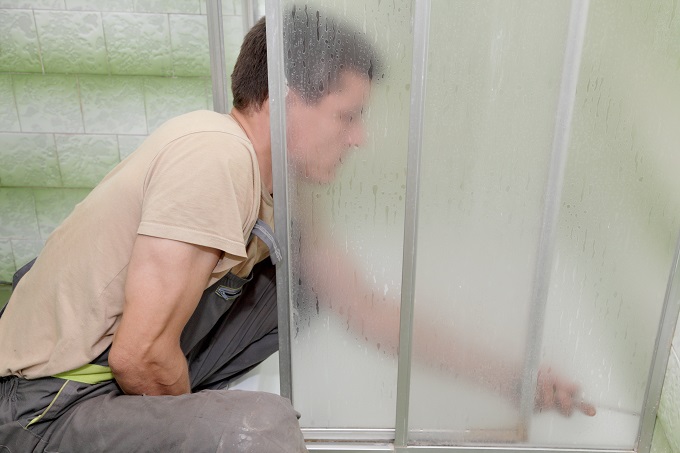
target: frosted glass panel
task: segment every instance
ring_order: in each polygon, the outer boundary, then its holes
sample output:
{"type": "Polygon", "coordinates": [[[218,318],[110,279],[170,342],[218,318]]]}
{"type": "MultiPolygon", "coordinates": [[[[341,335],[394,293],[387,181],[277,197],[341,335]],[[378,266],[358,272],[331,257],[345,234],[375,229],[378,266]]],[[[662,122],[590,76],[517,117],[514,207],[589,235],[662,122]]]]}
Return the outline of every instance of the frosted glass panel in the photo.
{"type": "Polygon", "coordinates": [[[346,1],[297,3],[293,14],[292,1],[284,6],[284,42],[292,43],[284,49],[288,88],[286,117],[288,139],[290,231],[290,278],[293,325],[291,334],[293,398],[303,428],[394,428],[396,389],[396,343],[398,336],[408,119],[409,88],[411,67],[410,1],[346,1]],[[369,74],[372,78],[370,96],[360,105],[361,79],[366,87],[369,74]],[[337,77],[333,70],[342,68],[337,77]]]}
{"type": "Polygon", "coordinates": [[[522,1],[436,1],[432,2],[420,193],[414,329],[414,356],[409,420],[412,439],[436,444],[465,441],[505,442],[522,440],[526,426],[519,415],[518,377],[521,373],[527,340],[528,320],[547,175],[569,15],[568,2],[522,1]]]}
{"type": "Polygon", "coordinates": [[[546,186],[569,17],[569,2],[521,1],[432,1],[421,177],[415,301],[414,346],[409,419],[409,441],[427,445],[460,443],[515,444],[541,447],[634,448],[680,217],[680,153],[680,82],[680,23],[671,3],[591,0],[577,93],[552,263],[549,270],[550,284],[545,320],[529,319],[546,186]],[[536,411],[526,419],[519,414],[520,384],[531,323],[544,322],[540,362],[543,367],[581,385],[578,399],[594,404],[598,413],[590,418],[577,410],[568,418],[553,410],[536,411]]]}
{"type": "Polygon", "coordinates": [[[535,418],[531,438],[540,443],[631,448],[635,443],[654,346],[680,221],[680,154],[677,147],[680,141],[680,21],[671,3],[599,0],[592,1],[579,82],[558,227],[556,250],[546,317],[543,358],[582,383],[583,397],[598,406],[598,415],[593,419],[580,418],[567,422],[547,413],[535,418]]]}

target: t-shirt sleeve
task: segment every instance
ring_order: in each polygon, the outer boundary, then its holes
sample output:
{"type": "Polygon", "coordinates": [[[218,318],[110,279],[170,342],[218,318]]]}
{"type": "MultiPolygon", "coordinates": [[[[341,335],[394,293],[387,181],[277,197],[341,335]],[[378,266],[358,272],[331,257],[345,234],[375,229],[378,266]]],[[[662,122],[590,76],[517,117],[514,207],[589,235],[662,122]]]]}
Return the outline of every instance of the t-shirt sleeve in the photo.
{"type": "Polygon", "coordinates": [[[217,132],[203,132],[189,135],[174,141],[162,149],[153,162],[145,179],[141,221],[138,234],[170,239],[215,248],[221,250],[237,259],[246,257],[245,239],[257,215],[257,192],[255,186],[255,162],[249,150],[240,139],[229,134],[217,132]]]}

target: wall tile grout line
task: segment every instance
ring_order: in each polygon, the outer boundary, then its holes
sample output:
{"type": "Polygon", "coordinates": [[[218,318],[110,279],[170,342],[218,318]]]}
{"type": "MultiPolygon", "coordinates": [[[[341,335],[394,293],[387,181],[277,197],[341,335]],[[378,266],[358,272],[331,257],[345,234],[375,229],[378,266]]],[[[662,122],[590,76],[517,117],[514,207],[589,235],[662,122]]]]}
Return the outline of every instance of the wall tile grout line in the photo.
{"type": "Polygon", "coordinates": [[[54,146],[56,157],[56,161],[57,169],[59,173],[59,176],[61,187],[64,187],[63,177],[62,173],[61,166],[59,151],[56,139],[56,134],[52,133],[52,140],[54,144],[54,146]]]}
{"type": "Polygon", "coordinates": [[[106,29],[104,25],[104,12],[98,12],[100,18],[102,29],[102,34],[104,42],[104,46],[106,57],[106,66],[107,74],[111,76],[111,67],[110,56],[108,46],[108,41],[106,33],[106,29]]]}
{"type": "Polygon", "coordinates": [[[14,74],[10,73],[9,75],[10,79],[10,85],[14,102],[15,113],[16,113],[18,124],[19,122],[19,128],[20,132],[24,132],[22,123],[21,118],[19,114],[19,104],[16,96],[16,92],[14,82],[14,74]]]}
{"type": "Polygon", "coordinates": [[[38,31],[37,21],[35,15],[35,10],[31,8],[31,14],[33,19],[33,23],[35,28],[35,34],[37,42],[38,48],[38,55],[41,67],[42,73],[44,76],[45,74],[44,60],[43,58],[41,42],[40,35],[38,31]]]}

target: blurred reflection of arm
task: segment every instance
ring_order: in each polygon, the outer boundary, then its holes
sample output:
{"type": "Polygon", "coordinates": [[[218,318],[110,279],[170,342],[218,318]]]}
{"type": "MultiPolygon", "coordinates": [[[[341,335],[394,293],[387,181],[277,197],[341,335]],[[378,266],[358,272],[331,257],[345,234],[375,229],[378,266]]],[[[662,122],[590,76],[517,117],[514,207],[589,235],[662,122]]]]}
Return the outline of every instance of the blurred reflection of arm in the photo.
{"type": "MultiPolygon", "coordinates": [[[[348,255],[326,241],[317,238],[301,248],[301,258],[303,275],[318,296],[319,303],[329,308],[348,323],[348,327],[390,354],[397,355],[400,317],[399,300],[377,297],[365,282],[361,273],[348,255]]],[[[420,314],[416,319],[413,331],[414,357],[422,358],[429,367],[469,378],[511,400],[517,401],[521,382],[521,365],[500,357],[492,352],[472,344],[469,338],[464,338],[450,329],[442,334],[430,312],[429,316],[420,314]]],[[[578,385],[559,376],[551,368],[542,367],[539,372],[536,396],[536,408],[540,410],[555,408],[565,415],[569,415],[576,409],[592,416],[595,412],[595,407],[580,400],[580,391],[578,385]]]]}

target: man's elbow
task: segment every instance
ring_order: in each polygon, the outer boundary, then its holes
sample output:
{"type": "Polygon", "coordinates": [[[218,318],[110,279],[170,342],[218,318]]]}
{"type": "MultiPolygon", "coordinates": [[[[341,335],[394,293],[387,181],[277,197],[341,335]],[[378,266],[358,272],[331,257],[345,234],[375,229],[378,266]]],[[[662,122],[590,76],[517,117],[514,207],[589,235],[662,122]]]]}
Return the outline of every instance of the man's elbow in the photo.
{"type": "Polygon", "coordinates": [[[146,393],[143,387],[145,380],[144,374],[147,367],[140,351],[135,351],[128,348],[122,347],[114,343],[111,347],[108,359],[108,363],[114,377],[119,385],[126,394],[142,394],[146,393]]]}
{"type": "Polygon", "coordinates": [[[126,394],[165,395],[175,395],[190,392],[186,359],[178,345],[174,348],[170,348],[162,342],[151,343],[148,347],[133,347],[133,345],[113,342],[109,355],[109,366],[118,384],[126,394]]]}

